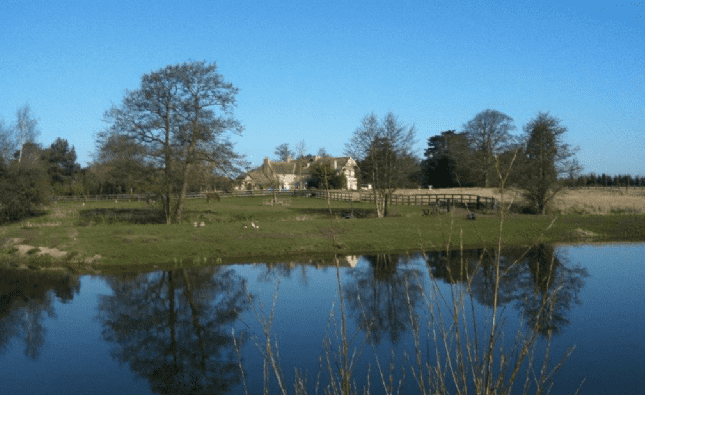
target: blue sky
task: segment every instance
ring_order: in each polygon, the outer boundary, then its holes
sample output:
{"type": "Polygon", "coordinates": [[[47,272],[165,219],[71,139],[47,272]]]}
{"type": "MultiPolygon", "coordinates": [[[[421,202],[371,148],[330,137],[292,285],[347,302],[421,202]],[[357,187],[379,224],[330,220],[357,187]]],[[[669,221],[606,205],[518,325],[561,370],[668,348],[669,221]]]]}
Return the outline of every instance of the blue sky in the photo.
{"type": "Polygon", "coordinates": [[[421,157],[428,138],[448,129],[458,130],[481,110],[496,109],[512,117],[519,131],[540,112],[549,112],[567,126],[566,142],[581,149],[578,155],[585,172],[645,175],[645,4],[608,1],[567,2],[554,0],[528,1],[310,1],[157,1],[129,2],[3,0],[0,4],[0,117],[9,125],[17,108],[27,103],[38,118],[42,144],[47,145],[60,136],[76,147],[79,162],[85,167],[93,158],[95,133],[103,128],[102,113],[121,101],[126,89],[137,89],[143,74],[190,59],[217,62],[219,72],[240,89],[236,114],[247,130],[236,141],[236,150],[257,165],[280,144],[289,143],[292,149],[303,139],[312,154],[322,147],[332,154],[341,156],[349,139],[365,114],[394,112],[404,122],[417,126],[416,151],[421,157]]]}

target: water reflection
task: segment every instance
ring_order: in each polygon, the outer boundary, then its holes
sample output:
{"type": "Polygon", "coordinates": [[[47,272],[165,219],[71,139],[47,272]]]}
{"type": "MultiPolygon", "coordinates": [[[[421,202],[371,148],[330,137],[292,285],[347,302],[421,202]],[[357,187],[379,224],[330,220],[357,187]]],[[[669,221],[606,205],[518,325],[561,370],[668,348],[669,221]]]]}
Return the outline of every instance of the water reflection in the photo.
{"type": "Polygon", "coordinates": [[[573,306],[580,304],[578,297],[579,292],[584,284],[583,279],[589,275],[586,270],[578,266],[570,266],[568,262],[558,257],[552,246],[541,244],[530,248],[525,257],[527,265],[527,274],[518,279],[518,284],[526,290],[520,305],[530,327],[537,332],[547,336],[559,333],[561,329],[570,323],[568,315],[573,306]],[[527,276],[531,277],[531,284],[528,284],[527,276]]]}
{"type": "MultiPolygon", "coordinates": [[[[241,313],[247,310],[253,299],[247,288],[247,281],[233,272],[214,267],[183,269],[134,275],[110,276],[105,278],[113,293],[99,297],[98,317],[102,322],[104,339],[118,346],[112,352],[116,359],[129,365],[132,371],[139,376],[147,379],[153,392],[163,394],[225,394],[241,380],[241,372],[233,349],[234,341],[230,329],[241,313]]],[[[243,343],[246,338],[242,332],[237,334],[235,342],[243,343]]]]}
{"type": "Polygon", "coordinates": [[[540,244],[529,247],[505,247],[500,257],[496,249],[486,249],[428,253],[426,257],[431,275],[435,278],[450,284],[463,284],[467,289],[470,296],[479,303],[487,307],[502,306],[513,303],[523,314],[529,327],[543,335],[550,335],[559,333],[563,327],[569,324],[568,315],[572,307],[580,304],[578,297],[588,273],[585,269],[577,265],[573,265],[551,245],[540,244]],[[500,279],[498,283],[498,294],[494,293],[497,275],[500,279]]]}
{"type": "Polygon", "coordinates": [[[351,281],[345,283],[343,296],[350,310],[354,314],[359,328],[366,332],[368,341],[375,345],[380,344],[385,333],[392,343],[397,343],[403,334],[409,330],[417,306],[423,294],[420,270],[413,267],[407,255],[389,254],[364,256],[369,265],[366,269],[358,268],[351,270],[351,281]]]}
{"type": "Polygon", "coordinates": [[[53,295],[63,303],[68,303],[72,300],[75,293],[79,292],[80,283],[77,276],[59,272],[0,268],[0,278],[2,278],[2,287],[0,287],[0,356],[12,338],[22,338],[25,347],[24,354],[34,360],[38,358],[44,342],[45,329],[42,322],[45,316],[55,318],[55,313],[52,300],[53,295]]]}
{"type": "MultiPolygon", "coordinates": [[[[102,276],[110,291],[97,296],[96,319],[114,358],[149,385],[150,391],[161,394],[189,394],[260,393],[270,389],[291,392],[313,392],[492,393],[529,392],[547,392],[552,384],[553,366],[541,355],[534,358],[533,351],[540,338],[549,350],[551,340],[571,324],[573,309],[581,305],[579,296],[589,272],[570,262],[563,250],[542,244],[531,247],[507,247],[500,253],[493,249],[403,254],[381,254],[334,259],[268,263],[251,266],[218,266],[102,276]],[[314,336],[324,328],[308,327],[300,309],[312,305],[326,315],[327,328],[343,328],[334,336],[314,336]],[[307,352],[284,355],[284,342],[302,335],[318,345],[307,352]],[[277,294],[279,282],[301,290],[324,277],[322,293],[316,283],[311,293],[287,297],[277,294]],[[272,324],[272,308],[288,306],[297,316],[291,325],[272,324]],[[309,357],[304,365],[286,363],[286,357],[309,357]],[[354,340],[346,330],[345,319],[362,336],[354,340]],[[518,321],[506,332],[503,322],[512,315],[518,321]],[[268,385],[284,377],[293,378],[294,383],[268,385]]],[[[53,296],[68,304],[80,290],[79,278],[70,274],[9,270],[2,271],[4,286],[0,292],[0,356],[13,338],[23,338],[26,357],[39,358],[45,335],[44,317],[54,317],[53,296]]]]}

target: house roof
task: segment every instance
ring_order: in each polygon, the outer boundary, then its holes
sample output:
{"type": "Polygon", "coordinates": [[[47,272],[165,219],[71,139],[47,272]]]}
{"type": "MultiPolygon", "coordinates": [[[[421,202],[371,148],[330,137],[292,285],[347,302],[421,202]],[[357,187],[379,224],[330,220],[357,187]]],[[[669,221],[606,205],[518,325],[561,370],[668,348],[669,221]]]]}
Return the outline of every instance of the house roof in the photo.
{"type": "Polygon", "coordinates": [[[297,173],[296,170],[296,162],[291,161],[289,162],[270,162],[271,170],[276,174],[286,175],[291,174],[297,173]]]}
{"type": "Polygon", "coordinates": [[[354,160],[350,157],[323,157],[315,160],[312,162],[323,162],[327,163],[329,162],[331,163],[335,161],[337,164],[338,168],[345,166],[348,162],[350,160],[354,161],[353,162],[352,164],[356,164],[354,160]]]}
{"type": "Polygon", "coordinates": [[[330,159],[338,161],[338,166],[340,167],[344,166],[349,163],[348,162],[349,160],[352,161],[351,165],[356,165],[355,160],[354,160],[350,157],[335,157],[330,159]]]}
{"type": "Polygon", "coordinates": [[[267,176],[265,174],[262,169],[259,169],[248,172],[243,179],[243,181],[248,181],[258,183],[268,183],[272,180],[267,176]]]}

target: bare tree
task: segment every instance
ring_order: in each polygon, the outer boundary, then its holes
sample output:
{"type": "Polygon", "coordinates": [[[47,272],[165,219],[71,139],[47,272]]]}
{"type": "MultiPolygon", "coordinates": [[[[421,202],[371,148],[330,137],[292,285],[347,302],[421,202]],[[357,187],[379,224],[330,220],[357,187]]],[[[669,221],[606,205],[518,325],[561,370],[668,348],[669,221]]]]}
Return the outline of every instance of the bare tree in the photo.
{"type": "Polygon", "coordinates": [[[38,121],[34,116],[28,104],[26,104],[19,108],[16,113],[16,141],[18,146],[20,147],[19,152],[18,161],[22,163],[23,147],[29,143],[35,143],[40,134],[38,127],[38,121]]]}
{"type": "Polygon", "coordinates": [[[522,168],[523,174],[520,179],[519,186],[523,191],[524,196],[538,214],[545,214],[549,201],[563,188],[559,178],[576,172],[580,166],[577,161],[574,161],[578,148],[572,148],[562,141],[562,135],[568,130],[561,125],[560,120],[545,113],[539,113],[537,117],[523,128],[526,133],[526,143],[522,159],[522,168]]]}
{"type": "Polygon", "coordinates": [[[289,158],[292,159],[294,155],[292,151],[289,148],[289,143],[283,143],[275,148],[274,154],[275,154],[278,161],[284,162],[288,160],[289,158]]]}
{"type": "Polygon", "coordinates": [[[306,144],[304,140],[301,140],[300,142],[296,144],[295,151],[296,155],[298,159],[302,159],[306,154],[307,150],[306,144]]]}
{"type": "Polygon", "coordinates": [[[392,195],[408,178],[412,171],[418,169],[417,161],[412,152],[412,148],[415,141],[415,127],[402,124],[393,113],[389,112],[381,123],[373,113],[364,117],[360,126],[355,131],[349,143],[346,144],[346,154],[360,161],[359,165],[364,177],[372,181],[377,214],[378,217],[388,216],[388,206],[392,195]]]}
{"type": "Polygon", "coordinates": [[[481,182],[484,187],[488,187],[490,178],[494,175],[495,165],[495,157],[516,140],[511,133],[515,128],[511,117],[495,110],[486,109],[463,126],[471,147],[471,159],[459,160],[462,165],[469,166],[482,172],[483,177],[481,182]]]}
{"type": "Polygon", "coordinates": [[[109,135],[122,135],[136,142],[139,148],[145,148],[145,154],[163,173],[160,187],[165,218],[168,224],[180,221],[191,169],[196,165],[208,162],[212,163],[216,171],[232,176],[237,175],[246,160],[234,152],[232,143],[226,138],[228,133],[242,134],[243,126],[233,116],[232,112],[236,102],[235,98],[239,90],[219,74],[215,63],[198,62],[192,61],[167,67],[143,76],[140,89],[126,92],[122,105],[113,107],[103,116],[109,127],[98,135],[99,143],[106,141],[109,135]],[[177,195],[177,200],[172,202],[172,194],[177,195]]]}
{"type": "MultiPolygon", "coordinates": [[[[576,157],[573,157],[567,164],[567,171],[569,183],[570,186],[575,186],[576,181],[583,169],[582,165],[580,163],[576,157]]],[[[628,187],[628,183],[626,186],[628,187]]]]}

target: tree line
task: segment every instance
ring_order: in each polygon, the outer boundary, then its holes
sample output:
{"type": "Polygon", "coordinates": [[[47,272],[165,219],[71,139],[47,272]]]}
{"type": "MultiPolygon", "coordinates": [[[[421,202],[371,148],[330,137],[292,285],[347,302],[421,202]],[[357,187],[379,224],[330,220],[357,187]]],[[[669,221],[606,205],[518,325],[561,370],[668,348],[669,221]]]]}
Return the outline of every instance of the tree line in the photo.
{"type": "Polygon", "coordinates": [[[381,120],[374,114],[366,115],[346,146],[346,153],[358,160],[363,182],[373,184],[379,218],[387,214],[390,197],[397,189],[416,186],[441,188],[456,187],[518,187],[535,213],[544,214],[550,201],[564,186],[563,179],[576,178],[582,169],[576,157],[579,148],[573,148],[563,141],[563,136],[567,130],[559,119],[547,113],[540,113],[524,127],[520,134],[513,133],[516,128],[511,117],[498,111],[489,109],[479,113],[464,125],[462,131],[448,130],[429,138],[422,161],[411,151],[415,140],[415,127],[401,122],[391,111],[381,120]]]}
{"type": "Polygon", "coordinates": [[[80,165],[76,161],[77,157],[74,146],[70,145],[67,140],[58,137],[50,146],[44,148],[36,141],[40,133],[38,123],[29,106],[26,105],[17,109],[15,123],[7,124],[0,118],[0,223],[21,219],[34,213],[38,207],[48,204],[52,194],[67,194],[76,191],[82,172],[80,165]]]}
{"type": "Polygon", "coordinates": [[[605,174],[598,175],[594,172],[589,174],[583,174],[571,179],[566,179],[564,182],[566,186],[571,187],[645,187],[645,176],[632,176],[628,174],[622,175],[613,175],[613,176],[605,174]]]}
{"type": "MultiPolygon", "coordinates": [[[[105,128],[96,135],[96,150],[91,165],[82,169],[77,165],[75,150],[66,140],[59,138],[48,148],[42,148],[35,142],[39,134],[37,122],[27,105],[19,109],[13,126],[0,121],[0,179],[3,184],[0,211],[8,218],[20,218],[34,207],[47,202],[49,194],[99,194],[151,192],[159,196],[165,221],[170,224],[181,221],[186,193],[206,187],[226,188],[249,166],[244,156],[235,152],[228,136],[242,134],[243,126],[233,115],[238,89],[218,72],[216,64],[192,61],[166,67],[142,76],[139,88],[125,93],[121,104],[113,105],[104,115],[105,128]]],[[[490,108],[481,112],[463,125],[461,131],[447,130],[428,138],[423,160],[414,152],[415,126],[404,123],[391,111],[381,118],[372,113],[364,117],[346,145],[345,154],[357,161],[359,182],[372,184],[378,218],[386,216],[391,195],[401,187],[515,187],[520,189],[535,212],[543,214],[553,196],[564,187],[597,184],[609,186],[638,183],[638,178],[580,175],[581,167],[576,157],[579,147],[573,148],[562,140],[566,130],[559,119],[547,113],[540,113],[517,133],[513,118],[490,108]]],[[[311,183],[320,188],[331,188],[343,183],[327,166],[319,165],[312,168],[311,183]]],[[[311,156],[302,140],[292,152],[287,142],[277,146],[274,153],[279,160],[311,156]]],[[[322,147],[318,155],[328,155],[322,147]]]]}

